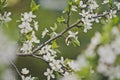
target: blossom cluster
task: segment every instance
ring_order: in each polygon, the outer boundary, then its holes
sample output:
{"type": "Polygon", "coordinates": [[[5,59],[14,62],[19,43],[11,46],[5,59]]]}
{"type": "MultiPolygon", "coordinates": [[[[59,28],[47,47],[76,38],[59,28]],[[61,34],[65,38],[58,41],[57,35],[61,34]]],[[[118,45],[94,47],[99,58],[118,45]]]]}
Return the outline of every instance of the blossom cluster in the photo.
{"type": "Polygon", "coordinates": [[[99,3],[95,0],[89,0],[85,2],[84,0],[80,0],[80,1],[79,0],[75,0],[75,3],[79,2],[79,5],[78,6],[76,5],[72,5],[72,9],[70,10],[77,12],[78,12],[81,17],[81,21],[83,22],[84,28],[84,32],[87,32],[87,30],[92,29],[92,26],[94,22],[99,23],[100,21],[99,22],[100,18],[102,18],[104,16],[108,15],[109,19],[110,18],[116,17],[117,10],[120,10],[120,2],[113,1],[115,2],[112,3],[116,5],[114,7],[118,8],[116,9],[112,8],[111,10],[111,8],[108,10],[106,10],[102,12],[96,12],[98,8],[105,5],[109,5],[110,3],[110,1],[108,0],[103,0],[103,2],[98,4],[99,3]]]}
{"type": "MultiPolygon", "coordinates": [[[[96,32],[94,37],[91,40],[91,42],[88,47],[83,53],[84,54],[79,55],[77,59],[73,61],[70,62],[69,65],[75,72],[80,71],[81,71],[87,67],[91,70],[88,73],[93,75],[93,73],[98,73],[102,74],[102,76],[108,77],[108,80],[111,80],[120,79],[120,64],[118,60],[119,59],[120,51],[120,41],[119,43],[120,37],[120,32],[119,28],[115,26],[111,29],[110,34],[112,34],[110,38],[112,37],[112,39],[110,39],[110,43],[108,43],[102,44],[102,38],[104,35],[102,33],[96,32]],[[94,65],[92,64],[91,63],[89,59],[91,59],[96,60],[97,63],[95,68],[94,69],[90,68],[94,65]],[[96,59],[94,58],[97,58],[98,57],[97,61],[96,59]]],[[[75,80],[81,80],[78,78],[79,76],[82,80],[82,78],[86,76],[82,76],[79,74],[73,73],[75,74],[70,74],[69,76],[75,80]],[[74,75],[76,76],[73,76],[74,75]]],[[[70,78],[66,76],[63,78],[60,79],[63,80],[70,80],[72,79],[68,79],[70,78]]]]}
{"type": "Polygon", "coordinates": [[[69,69],[67,70],[65,62],[62,56],[60,60],[56,59],[57,55],[56,54],[57,52],[51,48],[51,45],[47,45],[43,47],[39,52],[40,55],[42,55],[43,59],[48,62],[48,63],[50,67],[49,69],[48,67],[46,72],[44,72],[45,77],[46,76],[47,76],[47,80],[50,80],[50,78],[55,78],[55,76],[53,72],[57,72],[63,75],[69,74],[69,69]],[[65,70],[65,68],[66,68],[66,69],[65,70]]]}
{"type": "Polygon", "coordinates": [[[21,53],[27,54],[31,52],[34,46],[33,44],[35,43],[39,43],[40,42],[37,38],[35,33],[36,33],[37,30],[38,32],[38,22],[32,19],[36,18],[36,16],[32,14],[32,12],[27,13],[26,11],[23,15],[22,13],[21,23],[22,22],[19,26],[20,30],[20,32],[23,36],[24,34],[25,39],[26,40],[22,42],[24,42],[21,49],[19,49],[23,52],[21,53]]]}

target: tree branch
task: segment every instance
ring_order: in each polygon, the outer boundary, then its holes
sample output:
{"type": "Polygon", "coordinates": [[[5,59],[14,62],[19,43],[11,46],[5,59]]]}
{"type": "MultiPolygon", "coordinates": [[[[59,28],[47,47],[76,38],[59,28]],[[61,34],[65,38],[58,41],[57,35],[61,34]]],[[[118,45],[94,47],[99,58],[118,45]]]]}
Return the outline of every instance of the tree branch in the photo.
{"type": "Polygon", "coordinates": [[[71,12],[70,8],[71,10],[70,6],[69,9],[67,13],[67,21],[66,22],[68,28],[70,24],[70,16],[71,12]]]}
{"type": "MultiPolygon", "coordinates": [[[[58,38],[59,38],[65,34],[66,32],[75,27],[81,22],[83,21],[79,20],[77,21],[71,25],[67,27],[61,32],[56,36],[48,40],[33,50],[31,53],[25,54],[24,54],[21,53],[16,55],[20,56],[32,56],[30,55],[34,54],[46,45],[50,43],[58,38]]],[[[105,13],[107,14],[100,14],[96,16],[92,17],[93,18],[105,17],[105,16],[109,14],[109,12],[105,13]]],[[[120,10],[116,11],[119,12],[120,10]]],[[[38,56],[39,56],[39,55],[38,54],[38,56]]]]}
{"type": "Polygon", "coordinates": [[[60,33],[56,36],[50,39],[36,48],[33,50],[31,54],[33,54],[39,50],[46,45],[50,43],[56,39],[62,36],[68,31],[74,27],[75,27],[82,21],[80,20],[76,22],[70,26],[66,28],[60,33]]]}

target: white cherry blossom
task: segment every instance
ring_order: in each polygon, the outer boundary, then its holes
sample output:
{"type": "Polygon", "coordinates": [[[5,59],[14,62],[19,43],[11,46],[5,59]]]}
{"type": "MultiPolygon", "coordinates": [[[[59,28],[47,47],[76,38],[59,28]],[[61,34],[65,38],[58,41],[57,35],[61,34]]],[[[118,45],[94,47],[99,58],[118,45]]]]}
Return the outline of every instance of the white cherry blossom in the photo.
{"type": "Polygon", "coordinates": [[[13,19],[10,18],[11,12],[4,12],[3,16],[0,12],[0,21],[5,22],[6,23],[11,21],[13,19]]]}
{"type": "Polygon", "coordinates": [[[36,16],[31,13],[33,12],[26,13],[28,12],[26,12],[22,14],[23,18],[20,19],[24,22],[31,22],[33,18],[36,18],[36,16]]]}
{"type": "Polygon", "coordinates": [[[28,74],[29,72],[30,71],[26,69],[28,68],[23,68],[21,72],[23,74],[28,74]]]}
{"type": "Polygon", "coordinates": [[[53,70],[58,71],[62,68],[62,66],[60,62],[60,60],[53,60],[53,61],[49,63],[49,64],[53,70]]]}
{"type": "Polygon", "coordinates": [[[24,34],[25,32],[25,34],[33,30],[33,29],[30,24],[31,23],[25,22],[21,22],[23,23],[19,25],[20,30],[21,28],[21,33],[24,34]]]}
{"type": "Polygon", "coordinates": [[[31,75],[26,77],[24,76],[22,76],[22,80],[35,80],[35,77],[31,77],[31,75]]]}
{"type": "Polygon", "coordinates": [[[40,42],[35,35],[35,33],[36,32],[32,31],[32,36],[31,34],[32,40],[31,41],[35,43],[39,43],[40,42]]]}
{"type": "Polygon", "coordinates": [[[49,32],[47,28],[45,28],[45,29],[42,33],[42,37],[43,39],[48,32],[49,32]]]}
{"type": "Polygon", "coordinates": [[[47,80],[50,80],[51,78],[55,78],[55,75],[53,74],[53,70],[50,70],[48,67],[46,72],[44,72],[45,77],[46,76],[47,76],[47,80]]]}

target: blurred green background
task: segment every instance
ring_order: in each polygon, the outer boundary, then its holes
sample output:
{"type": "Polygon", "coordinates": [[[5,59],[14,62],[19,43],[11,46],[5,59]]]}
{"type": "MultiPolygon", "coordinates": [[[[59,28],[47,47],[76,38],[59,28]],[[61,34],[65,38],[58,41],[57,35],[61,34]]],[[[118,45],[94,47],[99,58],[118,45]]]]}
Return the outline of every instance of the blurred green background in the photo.
{"type": "MultiPolygon", "coordinates": [[[[40,9],[36,12],[34,13],[38,16],[37,17],[36,21],[37,19],[39,22],[39,32],[37,34],[38,37],[41,37],[41,33],[44,29],[45,28],[50,28],[48,27],[53,26],[56,21],[56,19],[62,15],[63,8],[67,5],[65,0],[61,0],[61,3],[60,0],[36,0],[37,3],[40,3],[40,9]]],[[[76,59],[76,58],[87,46],[90,41],[90,39],[94,34],[94,32],[99,30],[100,31],[102,26],[98,25],[99,24],[94,24],[93,29],[88,31],[89,32],[85,33],[84,34],[83,29],[79,29],[79,41],[81,42],[81,46],[79,47],[74,47],[73,45],[67,46],[65,43],[65,37],[63,37],[58,40],[57,41],[59,45],[59,50],[62,52],[57,54],[60,56],[64,56],[65,58],[76,59]]],[[[30,4],[31,0],[8,0],[8,4],[7,11],[11,11],[12,13],[12,18],[13,20],[7,25],[9,25],[8,27],[4,27],[5,32],[10,35],[10,38],[17,40],[19,39],[19,32],[17,20],[21,19],[20,18],[20,14],[27,11],[27,12],[30,11],[30,4]]],[[[16,61],[17,66],[19,69],[20,70],[25,67],[29,69],[32,75],[40,78],[40,80],[44,80],[45,78],[43,74],[44,71],[46,71],[47,65],[46,63],[41,60],[36,59],[31,57],[18,57],[16,61]]],[[[71,23],[75,22],[78,17],[78,15],[74,14],[71,17],[71,23]]],[[[59,32],[66,27],[64,26],[66,25],[59,25],[57,32],[59,32]]],[[[48,39],[46,36],[46,39],[40,39],[41,41],[41,43],[47,40],[48,39]]],[[[72,29],[75,30],[77,29],[72,29]]]]}

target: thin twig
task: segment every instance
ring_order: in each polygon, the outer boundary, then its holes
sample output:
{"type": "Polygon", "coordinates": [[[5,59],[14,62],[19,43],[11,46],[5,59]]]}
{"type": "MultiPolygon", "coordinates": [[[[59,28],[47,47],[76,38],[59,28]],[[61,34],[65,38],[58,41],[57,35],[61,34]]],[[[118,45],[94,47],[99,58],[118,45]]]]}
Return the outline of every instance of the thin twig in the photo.
{"type": "Polygon", "coordinates": [[[21,78],[22,80],[22,75],[15,64],[12,62],[11,63],[12,65],[15,69],[18,74],[21,78]]]}
{"type": "Polygon", "coordinates": [[[68,28],[70,24],[70,16],[71,12],[70,8],[71,10],[70,6],[69,9],[67,13],[67,21],[66,22],[68,28]]]}
{"type": "Polygon", "coordinates": [[[33,54],[39,50],[46,45],[50,43],[56,39],[61,37],[62,36],[68,31],[74,27],[75,27],[82,21],[80,20],[76,22],[70,26],[66,28],[60,33],[56,36],[50,39],[36,48],[33,50],[31,54],[33,54]]]}

